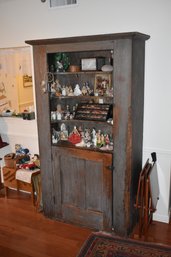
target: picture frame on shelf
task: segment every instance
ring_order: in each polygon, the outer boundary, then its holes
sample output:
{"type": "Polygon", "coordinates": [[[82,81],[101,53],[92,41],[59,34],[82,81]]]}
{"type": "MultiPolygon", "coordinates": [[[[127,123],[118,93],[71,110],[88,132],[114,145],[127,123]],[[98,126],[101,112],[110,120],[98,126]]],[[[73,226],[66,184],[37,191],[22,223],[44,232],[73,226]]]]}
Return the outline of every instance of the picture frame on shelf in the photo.
{"type": "Polygon", "coordinates": [[[98,73],[95,75],[94,92],[95,96],[108,96],[112,97],[113,95],[112,78],[112,74],[110,73],[98,73]]]}
{"type": "Polygon", "coordinates": [[[97,67],[96,58],[82,58],[81,61],[81,70],[84,71],[96,71],[97,69],[97,67]]]}

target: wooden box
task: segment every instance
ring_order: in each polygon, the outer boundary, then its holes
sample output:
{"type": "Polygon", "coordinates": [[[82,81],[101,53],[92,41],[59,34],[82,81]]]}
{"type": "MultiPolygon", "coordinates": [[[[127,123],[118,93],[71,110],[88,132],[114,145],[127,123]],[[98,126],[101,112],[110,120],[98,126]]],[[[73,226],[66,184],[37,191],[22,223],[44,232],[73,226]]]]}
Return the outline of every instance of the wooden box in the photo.
{"type": "Polygon", "coordinates": [[[94,104],[85,103],[81,103],[77,105],[79,106],[78,107],[76,112],[75,119],[82,120],[88,120],[101,121],[105,121],[109,118],[112,117],[112,105],[110,104],[100,104],[92,103],[94,104]]]}

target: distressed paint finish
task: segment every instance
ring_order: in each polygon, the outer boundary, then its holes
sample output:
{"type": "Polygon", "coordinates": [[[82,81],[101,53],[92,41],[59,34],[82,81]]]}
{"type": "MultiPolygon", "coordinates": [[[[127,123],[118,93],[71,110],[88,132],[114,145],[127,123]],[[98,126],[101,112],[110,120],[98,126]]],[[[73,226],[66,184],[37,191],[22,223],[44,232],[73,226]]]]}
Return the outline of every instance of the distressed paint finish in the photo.
{"type": "Polygon", "coordinates": [[[114,190],[113,205],[113,218],[114,230],[120,234],[124,235],[129,234],[136,220],[136,215],[134,205],[138,181],[139,172],[141,171],[142,155],[143,124],[144,82],[144,68],[145,44],[144,40],[137,39],[131,38],[133,39],[119,39],[114,42],[114,100],[115,104],[114,113],[114,165],[113,186],[114,190]]]}
{"type": "Polygon", "coordinates": [[[136,216],[133,205],[135,200],[139,173],[141,169],[142,160],[143,118],[144,90],[144,68],[145,42],[150,36],[135,32],[113,34],[54,39],[26,41],[26,43],[33,45],[35,78],[39,142],[41,162],[44,212],[46,216],[85,226],[92,227],[101,230],[110,230],[114,228],[115,233],[122,235],[128,235],[132,229],[136,216]],[[94,52],[99,50],[108,51],[113,49],[113,67],[114,65],[113,78],[114,95],[113,102],[114,123],[113,127],[114,145],[113,153],[109,154],[72,148],[51,146],[49,95],[41,93],[41,82],[44,78],[47,70],[47,53],[60,52],[72,52],[89,51],[94,52]],[[113,173],[108,167],[113,165],[114,168],[113,173]]]}
{"type": "Polygon", "coordinates": [[[42,180],[42,194],[44,210],[44,214],[49,217],[54,217],[54,213],[53,192],[53,176],[52,172],[51,149],[51,137],[50,128],[49,105],[49,99],[48,94],[44,94],[42,90],[42,79],[44,81],[47,68],[46,65],[46,47],[44,46],[39,47],[35,46],[33,48],[34,59],[35,83],[36,96],[37,116],[38,131],[39,139],[39,144],[40,156],[42,180]]]}
{"type": "MultiPolygon", "coordinates": [[[[128,179],[130,175],[126,169],[127,161],[127,151],[126,147],[127,137],[127,131],[129,123],[128,116],[130,104],[131,73],[132,42],[132,39],[119,39],[114,42],[114,79],[115,83],[114,90],[114,99],[115,105],[114,114],[114,121],[116,116],[117,123],[114,122],[114,164],[113,185],[114,190],[113,201],[113,217],[114,231],[118,232],[119,231],[125,230],[126,224],[126,213],[128,206],[128,201],[125,197],[125,191],[128,179]],[[115,112],[116,108],[116,114],[115,112]]],[[[129,193],[126,197],[129,198],[129,193]]]]}
{"type": "Polygon", "coordinates": [[[53,147],[53,152],[54,168],[53,172],[54,176],[54,192],[56,207],[56,219],[60,218],[67,221],[84,226],[86,226],[97,229],[111,230],[112,222],[112,171],[108,169],[108,165],[112,165],[112,155],[110,154],[97,153],[86,150],[81,151],[76,149],[70,149],[69,151],[65,148],[53,147]]]}

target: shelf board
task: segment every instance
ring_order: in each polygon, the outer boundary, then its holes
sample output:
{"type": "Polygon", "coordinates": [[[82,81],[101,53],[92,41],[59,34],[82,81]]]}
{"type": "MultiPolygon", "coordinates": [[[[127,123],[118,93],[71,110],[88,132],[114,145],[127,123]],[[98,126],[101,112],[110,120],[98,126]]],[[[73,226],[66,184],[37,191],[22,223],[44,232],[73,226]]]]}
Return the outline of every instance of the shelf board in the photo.
{"type": "Polygon", "coordinates": [[[61,147],[72,148],[80,150],[86,150],[96,152],[109,153],[113,153],[113,150],[106,150],[108,149],[103,150],[100,148],[89,146],[91,147],[78,147],[71,143],[72,142],[66,141],[59,141],[59,142],[55,144],[53,142],[52,145],[53,146],[61,147]]]}
{"type": "Polygon", "coordinates": [[[54,75],[72,75],[87,74],[104,74],[109,73],[107,74],[112,74],[112,71],[108,72],[101,71],[95,70],[91,71],[93,70],[88,70],[86,71],[71,72],[69,71],[61,72],[49,72],[52,73],[54,75]]]}
{"type": "Polygon", "coordinates": [[[64,123],[70,123],[81,122],[79,123],[83,122],[85,123],[88,122],[86,123],[95,122],[98,124],[103,124],[111,126],[113,126],[113,124],[109,123],[106,121],[91,120],[76,119],[72,119],[70,120],[59,120],[51,121],[51,124],[64,123]]]}
{"type": "Polygon", "coordinates": [[[77,96],[64,96],[60,95],[62,96],[50,95],[50,98],[53,99],[53,98],[56,99],[56,98],[59,99],[72,99],[76,98],[83,99],[108,99],[112,100],[113,98],[113,96],[88,96],[90,95],[86,96],[81,95],[77,96]]]}

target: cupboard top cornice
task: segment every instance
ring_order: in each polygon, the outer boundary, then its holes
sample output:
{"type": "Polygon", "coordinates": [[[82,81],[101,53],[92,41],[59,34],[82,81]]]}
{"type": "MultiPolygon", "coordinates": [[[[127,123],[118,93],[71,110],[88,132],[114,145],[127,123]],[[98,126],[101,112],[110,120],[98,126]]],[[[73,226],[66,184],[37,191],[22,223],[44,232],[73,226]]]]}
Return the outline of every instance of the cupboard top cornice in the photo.
{"type": "Polygon", "coordinates": [[[139,32],[128,32],[124,33],[106,34],[97,35],[81,36],[74,37],[58,38],[44,39],[32,40],[28,40],[24,42],[31,45],[50,45],[57,44],[78,43],[87,42],[104,41],[122,39],[126,39],[130,38],[135,39],[147,40],[151,37],[150,36],[139,32]]]}

